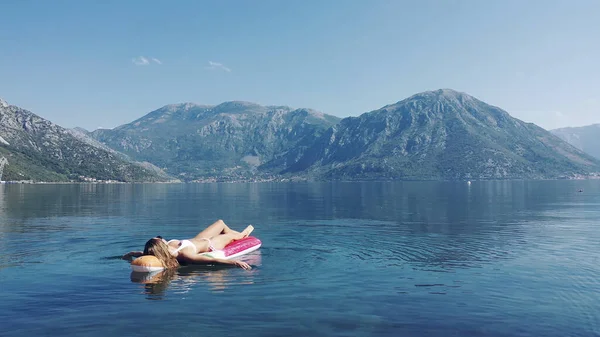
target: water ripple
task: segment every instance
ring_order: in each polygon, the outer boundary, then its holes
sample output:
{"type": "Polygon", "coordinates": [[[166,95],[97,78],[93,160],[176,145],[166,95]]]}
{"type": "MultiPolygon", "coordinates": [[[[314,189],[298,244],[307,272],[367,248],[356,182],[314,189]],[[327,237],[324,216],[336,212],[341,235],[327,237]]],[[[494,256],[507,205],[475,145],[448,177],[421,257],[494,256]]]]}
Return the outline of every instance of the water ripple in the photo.
{"type": "Polygon", "coordinates": [[[0,280],[3,332],[10,336],[41,334],[101,336],[105,335],[166,334],[181,336],[201,333],[252,336],[465,336],[600,336],[600,322],[597,244],[600,240],[600,187],[588,181],[584,194],[575,195],[573,185],[583,182],[555,182],[474,182],[471,187],[453,183],[283,184],[80,186],[0,188],[0,280]],[[173,238],[193,234],[215,218],[223,218],[237,229],[251,222],[264,247],[246,257],[253,267],[251,272],[229,266],[187,266],[173,272],[137,275],[119,257],[128,250],[141,250],[146,239],[158,234],[173,238]],[[143,311],[144,325],[139,325],[139,314],[143,311]]]}

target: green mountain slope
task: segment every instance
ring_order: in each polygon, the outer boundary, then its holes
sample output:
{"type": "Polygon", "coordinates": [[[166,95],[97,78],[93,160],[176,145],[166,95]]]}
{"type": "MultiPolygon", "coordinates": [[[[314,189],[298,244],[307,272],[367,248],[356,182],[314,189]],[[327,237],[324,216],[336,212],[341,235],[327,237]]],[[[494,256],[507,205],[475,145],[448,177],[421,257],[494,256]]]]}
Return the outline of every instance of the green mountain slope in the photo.
{"type": "Polygon", "coordinates": [[[600,161],[574,147],[536,125],[523,122],[510,116],[507,112],[478,100],[471,96],[451,90],[438,90],[417,94],[399,102],[356,117],[346,118],[330,129],[308,149],[289,157],[295,158],[281,174],[307,175],[321,179],[493,179],[526,178],[530,179],[571,177],[600,172],[600,161]]]}
{"type": "Polygon", "coordinates": [[[0,154],[8,160],[9,164],[5,169],[3,180],[65,181],[78,181],[84,178],[103,180],[112,180],[125,182],[138,181],[164,181],[169,179],[167,175],[158,171],[151,165],[129,161],[123,156],[112,150],[92,145],[90,141],[83,141],[81,136],[75,135],[73,131],[63,128],[19,107],[8,105],[3,101],[0,105],[0,154]]]}
{"type": "Polygon", "coordinates": [[[238,177],[250,177],[263,174],[258,168],[263,164],[272,160],[277,154],[292,148],[306,146],[310,144],[328,128],[338,122],[339,118],[307,109],[292,109],[288,107],[266,106],[244,102],[228,102],[215,106],[198,105],[190,103],[169,105],[152,112],[128,124],[112,129],[103,129],[92,132],[90,136],[106,145],[135,159],[150,162],[183,179],[190,180],[212,177],[223,177],[231,179],[238,177]]]}

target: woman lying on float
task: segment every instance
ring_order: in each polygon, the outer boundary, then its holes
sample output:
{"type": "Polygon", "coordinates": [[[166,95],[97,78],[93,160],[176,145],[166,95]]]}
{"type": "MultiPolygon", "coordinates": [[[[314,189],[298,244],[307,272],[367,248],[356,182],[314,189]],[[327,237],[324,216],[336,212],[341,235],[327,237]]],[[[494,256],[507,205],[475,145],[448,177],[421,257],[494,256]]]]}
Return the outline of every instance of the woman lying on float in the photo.
{"type": "Polygon", "coordinates": [[[123,259],[139,258],[132,261],[132,270],[137,271],[148,272],[161,270],[167,268],[176,268],[183,264],[214,263],[218,263],[235,265],[247,270],[252,268],[246,262],[230,259],[257,249],[261,244],[259,240],[254,238],[238,245],[227,251],[223,249],[248,239],[254,228],[250,225],[243,232],[238,232],[228,227],[222,220],[218,220],[193,238],[181,240],[174,239],[168,241],[159,236],[154,237],[147,241],[143,252],[133,251],[124,255],[123,259]]]}

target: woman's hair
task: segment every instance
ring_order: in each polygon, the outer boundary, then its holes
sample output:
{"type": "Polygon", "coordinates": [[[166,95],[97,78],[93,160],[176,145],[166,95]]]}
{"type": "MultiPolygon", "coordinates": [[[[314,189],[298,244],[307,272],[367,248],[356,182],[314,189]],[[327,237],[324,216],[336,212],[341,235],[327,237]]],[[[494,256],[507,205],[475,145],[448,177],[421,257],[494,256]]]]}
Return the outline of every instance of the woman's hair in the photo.
{"type": "Polygon", "coordinates": [[[158,258],[161,262],[165,268],[175,268],[179,267],[179,263],[177,259],[170,254],[168,247],[160,238],[152,238],[146,242],[143,253],[145,255],[152,255],[158,258]]]}

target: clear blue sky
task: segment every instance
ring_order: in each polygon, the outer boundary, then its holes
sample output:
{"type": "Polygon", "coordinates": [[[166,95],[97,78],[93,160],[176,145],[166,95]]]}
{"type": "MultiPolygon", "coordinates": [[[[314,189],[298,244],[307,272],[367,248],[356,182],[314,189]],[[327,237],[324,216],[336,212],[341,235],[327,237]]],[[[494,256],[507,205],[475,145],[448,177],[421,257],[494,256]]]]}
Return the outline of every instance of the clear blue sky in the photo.
{"type": "Polygon", "coordinates": [[[342,117],[355,116],[426,90],[449,88],[465,92],[508,111],[514,117],[549,128],[600,123],[600,0],[461,0],[364,1],[342,0],[278,0],[170,1],[134,0],[84,1],[0,0],[0,97],[65,127],[112,127],[129,122],[167,104],[185,102],[212,104],[233,100],[311,108],[342,117]]]}

